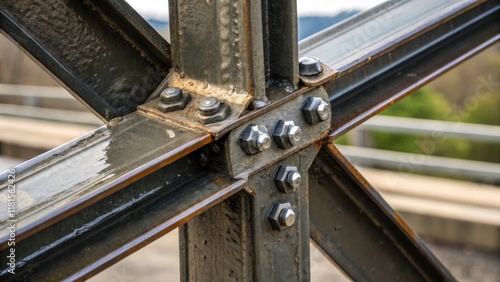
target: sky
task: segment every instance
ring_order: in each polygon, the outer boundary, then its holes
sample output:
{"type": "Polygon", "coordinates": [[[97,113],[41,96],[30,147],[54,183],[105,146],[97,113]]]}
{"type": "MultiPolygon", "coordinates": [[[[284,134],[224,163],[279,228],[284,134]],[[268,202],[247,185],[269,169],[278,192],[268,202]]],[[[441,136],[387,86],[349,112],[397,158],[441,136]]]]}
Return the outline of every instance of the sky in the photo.
{"type": "MultiPolygon", "coordinates": [[[[384,1],[382,0],[307,0],[297,0],[298,10],[299,16],[304,16],[321,15],[319,16],[334,15],[343,10],[361,9],[362,10],[372,7],[384,1]]],[[[157,19],[164,19],[168,18],[168,0],[126,0],[130,5],[136,9],[139,13],[145,17],[151,17],[157,19]]],[[[194,0],[199,1],[201,0],[194,0]]]]}

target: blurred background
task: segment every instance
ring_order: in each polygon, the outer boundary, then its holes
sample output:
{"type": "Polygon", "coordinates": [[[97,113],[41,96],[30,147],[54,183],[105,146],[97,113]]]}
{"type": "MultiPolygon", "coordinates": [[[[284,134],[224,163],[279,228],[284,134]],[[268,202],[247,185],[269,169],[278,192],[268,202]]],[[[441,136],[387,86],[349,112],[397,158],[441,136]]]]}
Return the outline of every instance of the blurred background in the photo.
{"type": "MultiPolygon", "coordinates": [[[[335,141],[340,150],[348,157],[394,209],[400,213],[460,281],[500,281],[500,45],[496,44],[366,122],[351,132],[335,141]]],[[[0,172],[8,169],[104,124],[77,101],[49,75],[0,33],[0,172]]],[[[177,232],[172,232],[94,277],[91,281],[179,281],[179,273],[177,232]]],[[[299,20],[299,40],[346,19],[355,14],[383,2],[379,0],[358,1],[298,0],[299,20]]],[[[160,5],[154,0],[127,0],[165,38],[169,39],[168,12],[166,1],[160,5]]],[[[349,280],[311,245],[311,269],[313,281],[338,281],[349,280]]]]}

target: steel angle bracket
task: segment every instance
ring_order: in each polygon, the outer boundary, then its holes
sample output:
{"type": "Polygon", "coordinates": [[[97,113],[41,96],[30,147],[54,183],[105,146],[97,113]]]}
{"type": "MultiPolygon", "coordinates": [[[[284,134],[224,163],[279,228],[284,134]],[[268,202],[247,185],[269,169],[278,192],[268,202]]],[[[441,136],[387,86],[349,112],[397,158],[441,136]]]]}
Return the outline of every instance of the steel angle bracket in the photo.
{"type": "Polygon", "coordinates": [[[203,131],[217,138],[222,136],[227,131],[225,130],[246,112],[248,106],[252,100],[252,96],[248,93],[230,86],[224,87],[215,85],[208,82],[183,77],[178,73],[173,70],[154,92],[149,101],[144,104],[139,106],[138,110],[158,119],[168,121],[177,125],[183,127],[198,131],[203,131]],[[191,99],[187,103],[183,109],[169,112],[163,112],[159,109],[160,93],[169,87],[173,87],[181,89],[185,95],[190,95],[191,99]],[[200,114],[199,106],[209,97],[217,99],[221,104],[221,111],[224,107],[228,114],[219,121],[206,123],[201,122],[198,118],[200,114]]]}

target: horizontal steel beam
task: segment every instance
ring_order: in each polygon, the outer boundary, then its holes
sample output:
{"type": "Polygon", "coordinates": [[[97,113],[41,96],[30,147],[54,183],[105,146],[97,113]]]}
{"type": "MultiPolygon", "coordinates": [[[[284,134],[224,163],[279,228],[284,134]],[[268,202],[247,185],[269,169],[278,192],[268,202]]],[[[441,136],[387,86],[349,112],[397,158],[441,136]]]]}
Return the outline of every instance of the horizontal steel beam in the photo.
{"type": "Polygon", "coordinates": [[[2,0],[0,4],[0,29],[26,51],[61,82],[82,102],[92,111],[104,120],[108,121],[135,111],[137,106],[145,102],[166,75],[170,66],[169,45],[157,32],[124,1],[114,0],[95,1],[31,0],[2,0]]]}
{"type": "MultiPolygon", "coordinates": [[[[16,218],[19,222],[17,226],[16,239],[22,240],[48,227],[106,197],[209,143],[213,139],[209,135],[180,129],[139,113],[135,113],[114,124],[102,127],[82,137],[46,153],[15,168],[16,178],[15,182],[22,199],[16,207],[16,218]]],[[[0,193],[7,194],[9,173],[0,174],[0,193]]],[[[0,249],[7,249],[8,230],[2,229],[0,233],[0,249]]],[[[0,213],[0,221],[3,227],[9,218],[8,213],[0,213]]],[[[0,202],[0,209],[7,211],[7,202],[0,202]]]]}
{"type": "Polygon", "coordinates": [[[327,88],[332,106],[332,137],[336,138],[387,107],[478,52],[498,41],[500,26],[498,19],[500,15],[498,3],[494,0],[484,1],[462,0],[458,1],[408,0],[406,1],[389,1],[363,13],[358,14],[348,20],[310,37],[300,42],[299,46],[301,54],[314,55],[331,67],[339,71],[336,78],[328,84],[327,88]]]}
{"type": "Polygon", "coordinates": [[[420,239],[393,210],[333,145],[325,145],[314,162],[310,169],[309,185],[310,203],[310,235],[315,244],[350,277],[355,281],[389,281],[401,279],[408,281],[454,281],[453,277],[431,253],[420,239]]]}
{"type": "MultiPolygon", "coordinates": [[[[210,170],[207,165],[200,163],[198,154],[191,154],[141,179],[137,180],[121,190],[111,195],[101,195],[96,202],[52,225],[22,240],[16,237],[16,259],[15,276],[7,272],[9,265],[3,265],[0,271],[2,281],[34,280],[39,281],[67,281],[84,280],[144,246],[175,228],[180,226],[192,218],[241,190],[246,181],[230,179],[227,175],[210,170]]],[[[9,256],[9,249],[4,249],[0,253],[3,257],[9,256]]]]}

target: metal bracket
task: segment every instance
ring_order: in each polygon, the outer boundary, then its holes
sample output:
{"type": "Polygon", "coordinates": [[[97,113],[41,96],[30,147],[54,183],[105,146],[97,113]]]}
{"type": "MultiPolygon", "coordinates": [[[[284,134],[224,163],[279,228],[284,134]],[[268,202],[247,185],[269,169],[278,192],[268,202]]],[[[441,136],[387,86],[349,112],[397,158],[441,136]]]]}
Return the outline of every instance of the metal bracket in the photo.
{"type": "Polygon", "coordinates": [[[165,120],[185,128],[204,131],[214,136],[218,136],[221,131],[226,128],[244,114],[253,97],[246,92],[234,89],[230,87],[224,88],[209,83],[187,78],[182,78],[181,75],[175,72],[171,72],[165,80],[160,85],[157,90],[153,93],[152,97],[158,97],[163,90],[169,87],[175,87],[179,88],[184,92],[189,93],[192,100],[188,102],[183,109],[169,112],[164,112],[159,109],[158,105],[160,98],[155,98],[138,107],[138,110],[161,120],[165,120]],[[202,119],[204,115],[200,114],[199,106],[208,96],[219,100],[225,112],[224,118],[217,118],[210,121],[210,118],[202,119]]]}
{"type": "Polygon", "coordinates": [[[266,113],[259,117],[257,117],[233,130],[230,134],[227,140],[227,159],[230,169],[230,174],[237,178],[245,178],[249,175],[283,159],[290,155],[295,153],[325,137],[330,127],[330,121],[328,120],[315,124],[308,123],[301,109],[309,97],[318,97],[328,102],[328,93],[322,88],[316,88],[279,106],[272,111],[266,113]],[[247,127],[253,125],[261,125],[267,128],[267,132],[273,132],[280,120],[287,120],[292,121],[302,129],[302,137],[296,145],[286,148],[280,148],[274,140],[267,150],[249,156],[241,146],[240,138],[247,127]],[[279,117],[275,113],[280,113],[279,117]]]}

